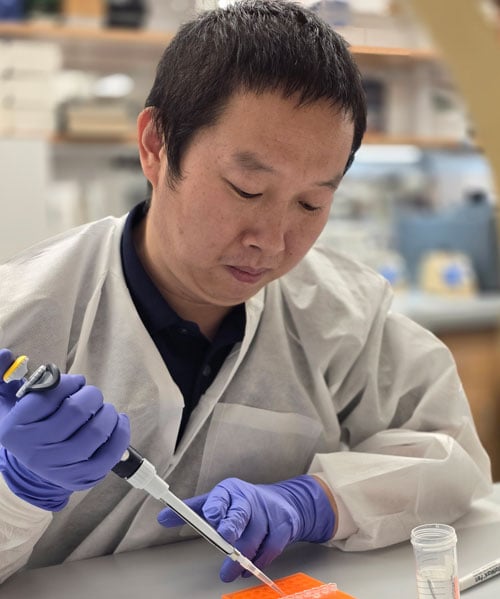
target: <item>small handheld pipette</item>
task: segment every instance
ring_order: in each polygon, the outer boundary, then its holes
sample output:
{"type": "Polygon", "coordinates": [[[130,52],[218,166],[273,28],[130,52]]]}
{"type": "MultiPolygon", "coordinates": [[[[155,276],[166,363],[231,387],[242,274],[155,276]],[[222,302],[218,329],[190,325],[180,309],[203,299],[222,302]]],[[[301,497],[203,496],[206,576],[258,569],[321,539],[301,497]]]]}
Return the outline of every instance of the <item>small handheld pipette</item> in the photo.
{"type": "MultiPolygon", "coordinates": [[[[268,577],[237,549],[229,543],[211,526],[200,516],[185,503],[169,490],[169,485],[156,473],[156,468],[133,448],[129,446],[118,464],[111,470],[136,488],[145,490],[153,497],[161,501],[171,509],[206,540],[265,584],[274,590],[279,596],[284,597],[285,593],[268,577]]],[[[16,395],[19,399],[31,390],[40,390],[54,388],[60,380],[60,370],[53,364],[47,364],[39,367],[26,381],[20,388],[16,395]]],[[[27,373],[27,356],[21,356],[7,370],[2,377],[5,382],[21,378],[27,373]]]]}
{"type": "Polygon", "coordinates": [[[229,543],[211,526],[193,510],[169,490],[169,486],[162,478],[157,475],[155,467],[147,460],[140,455],[136,450],[129,446],[122,459],[112,470],[116,474],[127,481],[136,488],[146,490],[150,495],[164,503],[204,538],[226,555],[271,588],[280,596],[285,596],[284,592],[268,577],[237,549],[229,543]]]}

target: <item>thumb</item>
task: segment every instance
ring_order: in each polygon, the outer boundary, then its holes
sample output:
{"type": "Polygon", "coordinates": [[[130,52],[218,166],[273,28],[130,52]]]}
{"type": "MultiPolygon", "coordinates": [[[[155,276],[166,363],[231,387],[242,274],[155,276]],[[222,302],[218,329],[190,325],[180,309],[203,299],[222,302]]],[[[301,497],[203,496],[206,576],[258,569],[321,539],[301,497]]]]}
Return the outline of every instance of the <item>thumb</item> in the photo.
{"type": "Polygon", "coordinates": [[[220,579],[224,582],[231,582],[233,581],[245,572],[242,566],[238,563],[234,561],[227,557],[224,561],[219,573],[220,579]]]}
{"type": "MultiPolygon", "coordinates": [[[[170,508],[167,507],[159,512],[157,519],[160,524],[168,528],[184,525],[185,521],[170,508]]],[[[202,509],[208,494],[205,494],[194,497],[185,500],[184,503],[203,518],[203,513],[202,509]]]]}
{"type": "Polygon", "coordinates": [[[0,379],[7,369],[11,366],[14,361],[14,357],[12,353],[9,349],[4,348],[0,350],[0,379]]]}
{"type": "Polygon", "coordinates": [[[14,361],[14,356],[10,350],[6,349],[0,349],[0,420],[4,417],[16,403],[17,399],[15,395],[17,391],[23,383],[23,380],[13,380],[7,383],[3,382],[3,374],[7,371],[14,361]]]}

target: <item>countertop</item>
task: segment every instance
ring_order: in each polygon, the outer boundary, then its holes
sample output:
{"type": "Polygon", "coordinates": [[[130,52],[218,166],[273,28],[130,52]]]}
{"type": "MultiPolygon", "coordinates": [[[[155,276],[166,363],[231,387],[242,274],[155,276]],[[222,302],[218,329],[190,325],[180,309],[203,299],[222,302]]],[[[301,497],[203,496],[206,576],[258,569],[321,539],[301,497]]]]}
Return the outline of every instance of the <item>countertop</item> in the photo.
{"type": "MultiPolygon", "coordinates": [[[[0,596],[4,599],[115,599],[136,599],[141,596],[150,599],[220,599],[221,595],[256,585],[255,579],[239,579],[231,584],[223,583],[217,578],[222,559],[221,554],[203,540],[199,539],[153,548],[67,563],[56,566],[19,572],[0,587],[0,596]]],[[[273,580],[297,572],[304,572],[324,582],[336,582],[340,589],[358,599],[413,599],[416,595],[415,568],[411,544],[407,541],[394,546],[363,552],[342,552],[322,545],[298,543],[289,547],[265,571],[273,580]]],[[[500,485],[496,485],[494,494],[491,498],[477,502],[470,512],[454,524],[458,538],[457,554],[459,577],[499,557],[500,513],[500,485]]],[[[463,599],[497,599],[500,595],[500,575],[463,592],[463,599]]]]}
{"type": "Polygon", "coordinates": [[[451,297],[428,294],[416,291],[395,292],[393,304],[393,311],[402,313],[434,333],[495,328],[500,325],[500,293],[485,293],[470,297],[451,297]]]}

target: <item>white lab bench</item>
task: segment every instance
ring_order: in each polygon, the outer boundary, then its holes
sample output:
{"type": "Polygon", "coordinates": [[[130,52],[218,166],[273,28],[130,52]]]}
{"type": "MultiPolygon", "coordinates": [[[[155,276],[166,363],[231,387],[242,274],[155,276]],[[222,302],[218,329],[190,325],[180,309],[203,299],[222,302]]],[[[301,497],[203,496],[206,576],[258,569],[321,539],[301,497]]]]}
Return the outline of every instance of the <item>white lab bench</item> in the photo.
{"type": "MultiPolygon", "coordinates": [[[[256,585],[255,579],[240,579],[230,584],[219,582],[218,571],[224,556],[202,539],[171,544],[166,546],[92,559],[18,573],[0,586],[0,598],[5,599],[115,599],[179,599],[220,599],[221,595],[256,585]]],[[[340,589],[358,599],[412,599],[417,596],[413,552],[409,541],[390,547],[371,551],[347,553],[319,545],[302,543],[291,546],[265,570],[274,580],[300,571],[325,582],[336,582],[340,589]]],[[[491,500],[481,500],[468,514],[455,524],[458,538],[457,552],[459,576],[463,576],[500,556],[500,485],[496,485],[495,493],[491,500]]],[[[463,599],[497,599],[500,595],[500,575],[462,593],[463,599]]]]}
{"type": "Polygon", "coordinates": [[[416,291],[396,292],[393,304],[394,311],[403,313],[426,328],[436,333],[444,332],[474,330],[489,328],[497,328],[500,324],[500,293],[485,293],[470,297],[451,297],[428,294],[416,291]]]}

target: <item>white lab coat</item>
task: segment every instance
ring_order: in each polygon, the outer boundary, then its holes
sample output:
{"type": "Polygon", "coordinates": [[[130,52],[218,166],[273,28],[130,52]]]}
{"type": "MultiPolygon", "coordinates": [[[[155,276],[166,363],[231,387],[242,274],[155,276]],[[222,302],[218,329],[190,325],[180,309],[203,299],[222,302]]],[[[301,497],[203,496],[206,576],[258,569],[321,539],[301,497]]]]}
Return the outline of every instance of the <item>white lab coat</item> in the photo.
{"type": "MultiPolygon", "coordinates": [[[[106,399],[131,418],[132,444],[149,459],[181,498],[208,491],[222,479],[233,475],[252,482],[273,482],[307,472],[320,473],[331,488],[339,507],[339,530],[331,543],[345,550],[364,550],[406,540],[413,525],[430,521],[452,522],[468,509],[472,501],[491,492],[489,460],[478,439],[464,394],[449,351],[431,334],[403,316],[390,312],[391,292],[385,281],[371,270],[329,250],[313,249],[295,270],[267,286],[246,304],[247,325],[243,341],[235,346],[193,413],[178,449],[174,449],[183,407],[183,398],[135,310],[122,274],[119,246],[124,219],[107,218],[63,234],[23,253],[0,268],[0,346],[29,355],[31,367],[52,361],[66,371],[85,374],[88,382],[101,388],[106,399]]],[[[25,503],[0,484],[0,576],[4,578],[27,562],[29,568],[165,543],[192,534],[187,527],[169,530],[159,526],[155,518],[162,506],[112,473],[92,490],[73,494],[67,508],[53,515],[25,503]]]]}

